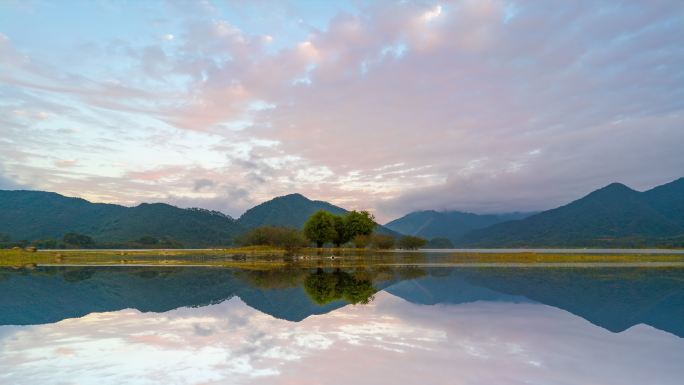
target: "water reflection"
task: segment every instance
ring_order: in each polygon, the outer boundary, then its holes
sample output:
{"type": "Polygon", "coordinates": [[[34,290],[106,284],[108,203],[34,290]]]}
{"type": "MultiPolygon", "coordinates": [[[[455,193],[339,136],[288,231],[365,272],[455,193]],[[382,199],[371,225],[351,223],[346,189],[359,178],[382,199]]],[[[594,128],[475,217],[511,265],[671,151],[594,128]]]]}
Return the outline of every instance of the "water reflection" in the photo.
{"type": "Polygon", "coordinates": [[[389,383],[412,384],[525,384],[679,384],[683,375],[684,343],[681,324],[684,317],[684,272],[680,269],[406,269],[371,266],[352,270],[320,270],[288,269],[260,271],[196,268],[142,268],[38,269],[34,271],[0,271],[0,323],[30,326],[0,326],[0,383],[12,384],[244,384],[376,384],[389,383]]]}

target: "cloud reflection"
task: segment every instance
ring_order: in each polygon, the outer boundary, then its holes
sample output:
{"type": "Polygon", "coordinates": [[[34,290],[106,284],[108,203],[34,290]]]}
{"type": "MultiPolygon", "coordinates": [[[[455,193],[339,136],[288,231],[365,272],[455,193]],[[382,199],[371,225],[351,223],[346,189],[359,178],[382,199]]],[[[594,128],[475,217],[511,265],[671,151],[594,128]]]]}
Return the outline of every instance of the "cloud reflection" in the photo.
{"type": "Polygon", "coordinates": [[[0,326],[0,383],[15,384],[223,384],[371,384],[390,383],[413,384],[644,384],[677,384],[684,373],[684,340],[648,326],[640,325],[618,334],[611,333],[567,312],[541,304],[488,302],[429,306],[413,304],[382,291],[370,305],[348,306],[324,315],[313,316],[297,323],[277,319],[249,307],[236,297],[217,305],[198,308],[183,308],[164,313],[141,313],[135,310],[99,313],[46,325],[20,327],[0,326]]]}

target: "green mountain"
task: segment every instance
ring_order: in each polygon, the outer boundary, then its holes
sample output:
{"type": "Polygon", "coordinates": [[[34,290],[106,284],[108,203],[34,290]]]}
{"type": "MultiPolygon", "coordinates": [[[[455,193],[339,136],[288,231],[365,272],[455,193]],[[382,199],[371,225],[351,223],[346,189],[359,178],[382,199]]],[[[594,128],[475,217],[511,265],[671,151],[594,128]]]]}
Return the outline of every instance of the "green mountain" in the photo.
{"type": "Polygon", "coordinates": [[[505,222],[486,228],[473,231],[465,235],[460,243],[461,246],[482,247],[614,247],[675,246],[684,243],[684,218],[682,214],[684,203],[684,182],[681,179],[645,192],[639,192],[619,183],[611,184],[567,205],[540,213],[522,220],[505,222]]]}
{"type": "Polygon", "coordinates": [[[96,242],[126,242],[138,239],[143,236],[150,236],[158,238],[172,238],[187,247],[230,245],[234,237],[243,230],[234,219],[218,212],[199,209],[182,209],[162,203],[147,204],[131,207],[110,204],[92,203],[82,199],[66,197],[55,193],[36,191],[0,191],[0,233],[10,236],[12,240],[31,240],[51,238],[61,238],[65,233],[75,232],[91,236],[96,242]]]}
{"type": "Polygon", "coordinates": [[[317,201],[311,200],[300,194],[288,194],[290,195],[280,196],[260,204],[248,210],[238,219],[238,223],[246,228],[252,228],[267,225],[298,228],[302,228],[309,216],[319,210],[324,210],[336,215],[346,214],[347,210],[323,201],[317,201]]]}
{"type": "MultiPolygon", "coordinates": [[[[252,228],[265,225],[280,226],[301,229],[309,217],[314,213],[320,210],[324,210],[336,215],[342,215],[349,212],[342,208],[323,201],[311,200],[300,194],[290,194],[283,196],[277,197],[254,207],[248,210],[236,221],[245,228],[252,228]]],[[[376,228],[376,232],[396,236],[401,235],[379,224],[376,228]]]]}
{"type": "Polygon", "coordinates": [[[452,242],[457,243],[463,235],[473,230],[487,227],[499,223],[512,220],[521,219],[533,214],[523,213],[518,213],[491,215],[481,215],[456,211],[441,211],[427,210],[421,211],[413,212],[387,223],[385,226],[390,229],[405,234],[419,236],[427,239],[440,238],[446,238],[452,242]]]}
{"type": "Polygon", "coordinates": [[[645,201],[665,217],[684,228],[684,177],[670,183],[656,187],[643,193],[645,201]]]}

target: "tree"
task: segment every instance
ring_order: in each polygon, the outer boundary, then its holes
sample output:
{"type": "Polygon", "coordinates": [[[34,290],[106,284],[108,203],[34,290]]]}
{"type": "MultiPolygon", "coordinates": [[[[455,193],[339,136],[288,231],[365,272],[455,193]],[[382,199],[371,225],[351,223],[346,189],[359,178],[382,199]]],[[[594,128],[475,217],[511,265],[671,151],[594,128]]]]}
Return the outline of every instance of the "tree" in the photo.
{"type": "Polygon", "coordinates": [[[308,219],[304,226],[304,234],[310,241],[316,243],[317,247],[322,247],[327,242],[331,242],[336,237],[335,224],[335,216],[323,210],[319,210],[308,219]]]}
{"type": "Polygon", "coordinates": [[[402,237],[398,240],[397,244],[399,248],[409,250],[414,250],[418,249],[426,244],[427,240],[419,237],[407,235],[402,237]]]}
{"type": "Polygon", "coordinates": [[[367,211],[351,211],[345,215],[344,219],[345,223],[345,227],[350,240],[351,239],[359,235],[370,235],[373,231],[376,225],[374,221],[374,216],[367,211]]]}
{"type": "Polygon", "coordinates": [[[335,235],[332,240],[333,244],[337,247],[340,247],[341,245],[350,241],[352,237],[350,234],[346,217],[334,216],[335,230],[335,235]]]}
{"type": "MultiPolygon", "coordinates": [[[[330,214],[334,224],[334,233],[332,237],[326,241],[331,241],[337,248],[358,236],[370,235],[375,227],[374,217],[368,211],[351,211],[343,216],[339,216],[330,214]]],[[[317,211],[310,219],[310,220],[319,213],[317,211]]]]}

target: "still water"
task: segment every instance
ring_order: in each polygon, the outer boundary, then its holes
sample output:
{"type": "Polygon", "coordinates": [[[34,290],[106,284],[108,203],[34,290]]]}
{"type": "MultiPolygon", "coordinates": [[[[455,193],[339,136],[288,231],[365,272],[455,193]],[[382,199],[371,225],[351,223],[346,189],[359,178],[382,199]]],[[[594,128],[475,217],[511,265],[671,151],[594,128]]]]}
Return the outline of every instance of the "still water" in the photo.
{"type": "Polygon", "coordinates": [[[682,384],[684,380],[684,268],[586,268],[447,267],[433,268],[370,266],[351,270],[289,268],[264,271],[216,268],[144,267],[39,268],[32,270],[0,270],[0,384],[363,384],[622,384],[682,384]]]}

